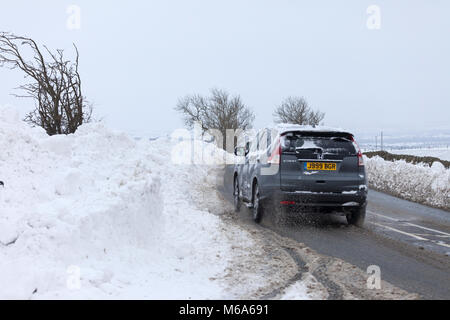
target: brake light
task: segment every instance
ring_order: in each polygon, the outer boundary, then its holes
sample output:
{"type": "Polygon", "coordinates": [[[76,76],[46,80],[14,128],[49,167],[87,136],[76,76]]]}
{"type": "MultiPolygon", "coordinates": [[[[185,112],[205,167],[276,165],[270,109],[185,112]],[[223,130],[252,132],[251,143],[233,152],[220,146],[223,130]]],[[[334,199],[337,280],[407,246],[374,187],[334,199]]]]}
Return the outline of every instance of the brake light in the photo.
{"type": "Polygon", "coordinates": [[[359,151],[358,154],[358,165],[360,166],[364,166],[364,162],[363,157],[361,151],[359,151]]]}
{"type": "Polygon", "coordinates": [[[278,138],[276,145],[275,143],[275,147],[267,161],[267,163],[272,164],[280,164],[281,150],[280,138],[279,140],[278,138]]]}
{"type": "Polygon", "coordinates": [[[359,146],[355,140],[353,136],[352,137],[352,141],[354,145],[356,150],[357,150],[358,164],[360,166],[364,166],[364,162],[363,157],[361,150],[359,146]]]}
{"type": "Polygon", "coordinates": [[[294,205],[295,203],[295,201],[280,201],[280,204],[283,205],[294,205]]]}

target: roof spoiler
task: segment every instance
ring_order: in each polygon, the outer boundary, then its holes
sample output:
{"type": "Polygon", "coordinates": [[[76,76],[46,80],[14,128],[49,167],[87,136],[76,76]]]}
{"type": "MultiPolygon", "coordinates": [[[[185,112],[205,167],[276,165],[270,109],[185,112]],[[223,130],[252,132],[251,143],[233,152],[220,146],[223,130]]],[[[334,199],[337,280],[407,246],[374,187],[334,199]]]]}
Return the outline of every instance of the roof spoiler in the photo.
{"type": "Polygon", "coordinates": [[[350,138],[354,137],[354,135],[348,132],[338,131],[299,131],[293,130],[291,131],[286,131],[281,133],[280,136],[284,136],[290,133],[295,133],[296,135],[303,136],[327,137],[343,137],[350,138]]]}

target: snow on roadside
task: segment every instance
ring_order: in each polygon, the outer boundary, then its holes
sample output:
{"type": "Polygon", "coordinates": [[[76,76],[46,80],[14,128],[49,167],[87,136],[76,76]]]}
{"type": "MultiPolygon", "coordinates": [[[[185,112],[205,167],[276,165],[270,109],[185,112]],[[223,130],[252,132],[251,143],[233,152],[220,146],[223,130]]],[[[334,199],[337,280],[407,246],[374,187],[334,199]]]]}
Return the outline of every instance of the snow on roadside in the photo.
{"type": "Polygon", "coordinates": [[[369,185],[373,188],[412,201],[445,209],[450,211],[450,169],[446,169],[440,162],[434,162],[431,167],[425,164],[414,164],[408,163],[403,160],[397,161],[386,161],[378,156],[370,158],[365,157],[365,161],[368,175],[369,185]]]}
{"type": "MultiPolygon", "coordinates": [[[[197,180],[207,182],[208,168],[204,166],[187,166],[172,164],[171,159],[172,142],[168,139],[161,139],[155,142],[135,141],[121,133],[110,131],[100,124],[83,125],[74,135],[48,137],[40,128],[31,129],[20,120],[13,109],[0,109],[0,178],[6,184],[0,191],[0,298],[26,299],[31,298],[162,298],[198,299],[226,297],[223,286],[212,279],[224,272],[232,243],[221,233],[222,223],[219,217],[193,207],[191,189],[197,180]]],[[[250,243],[244,234],[237,234],[241,237],[235,240],[250,243]]]]}
{"type": "Polygon", "coordinates": [[[322,300],[327,298],[327,295],[325,294],[326,290],[312,275],[307,274],[300,280],[295,282],[283,290],[283,291],[279,296],[279,300],[322,300]]]}

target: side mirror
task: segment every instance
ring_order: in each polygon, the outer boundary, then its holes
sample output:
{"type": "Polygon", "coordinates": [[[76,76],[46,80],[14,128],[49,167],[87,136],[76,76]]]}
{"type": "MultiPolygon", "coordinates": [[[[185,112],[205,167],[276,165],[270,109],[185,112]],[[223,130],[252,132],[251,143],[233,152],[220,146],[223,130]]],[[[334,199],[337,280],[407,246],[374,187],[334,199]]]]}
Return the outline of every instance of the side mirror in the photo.
{"type": "Polygon", "coordinates": [[[245,156],[245,151],[244,147],[236,147],[234,151],[235,155],[238,156],[245,156]]]}

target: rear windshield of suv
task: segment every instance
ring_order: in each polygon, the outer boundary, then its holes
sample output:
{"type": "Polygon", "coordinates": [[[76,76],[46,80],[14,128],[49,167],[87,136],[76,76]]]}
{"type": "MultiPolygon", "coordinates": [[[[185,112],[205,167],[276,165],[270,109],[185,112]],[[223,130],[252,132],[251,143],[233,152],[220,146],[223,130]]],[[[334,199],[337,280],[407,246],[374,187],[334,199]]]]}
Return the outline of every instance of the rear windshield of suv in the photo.
{"type": "Polygon", "coordinates": [[[309,136],[303,136],[294,134],[290,134],[283,137],[282,142],[282,152],[302,154],[320,153],[325,156],[327,155],[346,156],[356,155],[356,150],[353,142],[349,139],[342,137],[331,137],[309,136]]]}

